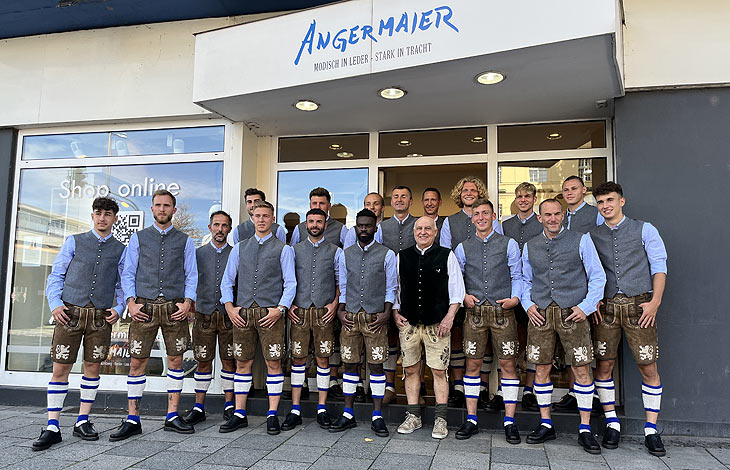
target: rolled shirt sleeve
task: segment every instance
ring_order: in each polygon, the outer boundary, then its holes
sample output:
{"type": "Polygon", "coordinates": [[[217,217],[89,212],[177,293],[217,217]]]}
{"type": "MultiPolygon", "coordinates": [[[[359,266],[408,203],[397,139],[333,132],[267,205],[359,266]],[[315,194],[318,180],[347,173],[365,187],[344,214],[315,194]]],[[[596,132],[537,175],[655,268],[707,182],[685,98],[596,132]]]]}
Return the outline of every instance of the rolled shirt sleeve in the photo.
{"type": "Polygon", "coordinates": [[[131,235],[125,256],[121,282],[125,300],[136,297],[136,273],[138,265],[139,255],[139,241],[136,233],[131,235]]]}
{"type": "Polygon", "coordinates": [[[235,283],[239,264],[239,247],[240,243],[237,243],[230,252],[224,273],[221,282],[221,297],[220,302],[224,305],[229,302],[233,303],[233,287],[235,283]]]}
{"type": "Polygon", "coordinates": [[[446,217],[443,223],[439,240],[440,245],[446,248],[451,249],[451,237],[449,219],[450,218],[446,217]]]}
{"type": "Polygon", "coordinates": [[[466,262],[464,249],[462,243],[460,243],[456,248],[453,253],[456,258],[460,268],[461,272],[464,273],[465,269],[465,260],[466,262]]]}
{"type": "Polygon", "coordinates": [[[334,266],[335,279],[336,285],[339,285],[340,269],[341,261],[344,257],[344,252],[342,248],[338,247],[335,253],[334,260],[333,262],[334,266]]]}
{"type": "Polygon", "coordinates": [[[346,262],[346,258],[344,255],[339,258],[339,284],[340,290],[339,303],[344,304],[346,303],[346,295],[347,275],[346,262]]]}
{"type": "Polygon", "coordinates": [[[281,241],[286,244],[286,232],[282,225],[278,225],[278,227],[275,236],[281,241]]]}
{"type": "Polygon", "coordinates": [[[125,298],[123,289],[121,283],[122,276],[124,268],[124,263],[126,255],[126,247],[123,253],[117,266],[117,282],[115,288],[115,295],[117,303],[115,309],[120,316],[122,315],[125,309],[125,298]]]}
{"type": "Polygon", "coordinates": [[[285,245],[282,250],[280,257],[280,261],[283,278],[283,292],[279,304],[287,308],[290,308],[295,296],[296,292],[295,259],[294,250],[291,246],[285,245]]]}
{"type": "Polygon", "coordinates": [[[526,243],[523,247],[522,256],[522,280],[521,303],[524,310],[528,310],[534,303],[531,299],[531,295],[533,271],[529,261],[528,246],[526,243]]]}
{"type": "Polygon", "coordinates": [[[391,250],[387,251],[384,262],[384,267],[386,279],[385,294],[385,302],[389,302],[392,304],[396,304],[396,293],[398,286],[398,273],[395,253],[391,250]]]}
{"type": "Polygon", "coordinates": [[[596,306],[603,297],[606,280],[606,276],[596,249],[589,234],[584,234],[581,238],[579,248],[580,254],[588,280],[588,291],[585,298],[578,306],[587,316],[596,311],[596,306]]]}
{"type": "Polygon", "coordinates": [[[62,296],[63,287],[67,270],[70,263],[73,258],[75,251],[75,238],[71,235],[65,239],[53,263],[52,270],[47,279],[46,286],[46,295],[51,312],[58,307],[63,305],[62,296]]]}
{"type": "Polygon", "coordinates": [[[184,262],[185,284],[185,297],[195,301],[196,299],[197,286],[198,282],[198,275],[197,262],[194,243],[192,239],[188,237],[184,251],[184,262]]]}
{"type": "Polygon", "coordinates": [[[465,286],[461,269],[460,263],[454,253],[450,252],[447,259],[448,275],[448,281],[449,303],[462,305],[465,295],[465,286]]]}
{"type": "Polygon", "coordinates": [[[511,279],[511,297],[515,297],[520,298],[522,289],[522,265],[521,256],[518,243],[513,239],[509,239],[508,243],[507,256],[511,279]]]}
{"type": "Polygon", "coordinates": [[[667,273],[667,252],[663,241],[657,229],[651,223],[644,223],[642,230],[642,241],[650,266],[650,271],[652,276],[657,273],[667,273]]]}

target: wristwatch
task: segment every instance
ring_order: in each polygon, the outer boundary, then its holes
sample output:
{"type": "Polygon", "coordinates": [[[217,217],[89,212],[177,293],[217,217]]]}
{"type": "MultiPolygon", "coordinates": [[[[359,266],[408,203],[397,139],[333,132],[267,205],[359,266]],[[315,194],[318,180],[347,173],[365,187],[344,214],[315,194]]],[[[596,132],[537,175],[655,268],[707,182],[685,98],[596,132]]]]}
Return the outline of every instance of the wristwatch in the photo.
{"type": "Polygon", "coordinates": [[[286,314],[286,310],[287,310],[286,308],[282,306],[279,306],[277,307],[279,311],[280,311],[282,315],[286,314]]]}

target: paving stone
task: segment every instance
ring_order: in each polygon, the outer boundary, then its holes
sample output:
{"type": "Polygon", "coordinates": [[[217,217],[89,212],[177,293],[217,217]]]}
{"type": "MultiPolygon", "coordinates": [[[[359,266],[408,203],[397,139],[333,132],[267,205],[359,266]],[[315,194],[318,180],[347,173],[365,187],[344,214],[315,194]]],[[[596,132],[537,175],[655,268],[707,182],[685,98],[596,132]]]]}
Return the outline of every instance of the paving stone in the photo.
{"type": "Polygon", "coordinates": [[[234,432],[226,433],[219,433],[219,425],[215,425],[207,428],[200,431],[196,428],[195,436],[207,437],[211,437],[232,440],[239,438],[242,435],[247,433],[251,431],[250,427],[239,429],[234,432]]]}
{"type": "Polygon", "coordinates": [[[60,460],[41,456],[16,462],[8,467],[14,470],[52,470],[64,468],[74,463],[74,462],[66,460],[60,460]]]}
{"type": "Polygon", "coordinates": [[[490,453],[491,445],[490,440],[480,439],[456,440],[454,437],[441,440],[438,447],[438,451],[447,450],[452,451],[472,453],[482,453],[486,454],[490,453]]]}
{"type": "Polygon", "coordinates": [[[9,437],[30,439],[34,439],[38,438],[44,426],[38,424],[34,424],[28,425],[24,421],[23,426],[16,426],[2,431],[0,435],[5,437],[9,437]]]}
{"type": "Polygon", "coordinates": [[[228,446],[252,449],[257,449],[270,450],[277,447],[290,438],[290,435],[282,434],[272,436],[264,434],[259,434],[247,433],[232,441],[228,445],[228,446]]]}
{"type": "Polygon", "coordinates": [[[551,464],[553,460],[564,460],[588,462],[595,462],[604,463],[605,461],[601,455],[592,455],[582,449],[577,442],[573,443],[569,444],[558,443],[560,444],[546,443],[544,445],[545,451],[551,464]]]}
{"type": "Polygon", "coordinates": [[[571,470],[575,469],[586,470],[608,470],[609,466],[603,461],[588,462],[584,461],[566,460],[556,459],[550,458],[549,461],[551,470],[571,470]]]}
{"type": "Polygon", "coordinates": [[[369,426],[358,425],[360,426],[348,430],[342,433],[336,433],[341,435],[340,441],[361,442],[370,442],[364,439],[371,439],[375,442],[382,444],[385,444],[392,438],[393,434],[392,432],[389,437],[381,437],[374,434],[369,426]]]}
{"type": "Polygon", "coordinates": [[[67,468],[74,470],[97,470],[101,469],[108,470],[123,470],[137,463],[143,458],[106,454],[102,455],[98,455],[90,459],[79,462],[67,468]]]}
{"type": "Polygon", "coordinates": [[[707,451],[713,455],[717,460],[726,465],[730,465],[730,449],[722,448],[707,448],[707,451]]]}
{"type": "Polygon", "coordinates": [[[500,463],[492,463],[490,467],[491,470],[544,470],[548,468],[547,466],[538,466],[518,464],[500,463]]]}
{"type": "Polygon", "coordinates": [[[360,459],[340,456],[336,457],[327,455],[323,455],[313,464],[312,468],[319,470],[367,470],[373,462],[372,460],[360,459]]]}
{"type": "Polygon", "coordinates": [[[383,452],[390,453],[433,456],[435,453],[439,445],[440,444],[436,441],[425,442],[419,441],[397,440],[391,439],[385,447],[383,452]]]}
{"type": "Polygon", "coordinates": [[[87,444],[87,441],[77,441],[66,446],[60,447],[54,446],[42,453],[44,457],[52,458],[61,460],[78,461],[82,461],[114,448],[113,446],[87,444]]]}
{"type": "Polygon", "coordinates": [[[421,470],[430,467],[433,457],[424,455],[394,454],[382,452],[373,463],[370,470],[391,470],[395,469],[402,470],[421,470]]]}
{"type": "Polygon", "coordinates": [[[266,456],[265,459],[284,461],[297,462],[313,463],[329,449],[325,447],[297,446],[286,443],[278,447],[266,456]]]}
{"type": "Polygon", "coordinates": [[[603,450],[602,455],[611,469],[632,470],[666,470],[668,467],[661,459],[650,455],[642,444],[630,443],[622,443],[618,449],[610,450],[603,450]]]}
{"type": "Polygon", "coordinates": [[[237,467],[228,465],[208,464],[204,464],[199,462],[194,466],[195,470],[240,470],[241,467],[237,467]]]}
{"type": "Polygon", "coordinates": [[[548,466],[548,460],[543,449],[538,450],[514,448],[492,447],[491,456],[492,462],[539,466],[548,466]]]}
{"type": "Polygon", "coordinates": [[[173,444],[168,442],[163,442],[144,440],[138,439],[113,448],[107,451],[107,454],[146,458],[165,450],[173,444]]]}
{"type": "Polygon", "coordinates": [[[166,442],[171,443],[178,443],[186,440],[190,438],[196,434],[182,434],[170,431],[166,431],[163,429],[158,429],[156,430],[151,430],[148,432],[143,433],[143,439],[150,441],[166,442]]]}
{"type": "Polygon", "coordinates": [[[179,470],[194,467],[196,463],[205,458],[207,454],[189,452],[171,451],[162,451],[136,464],[133,468],[139,468],[159,470],[179,470]]]}
{"type": "Polygon", "coordinates": [[[7,447],[11,447],[16,445],[20,443],[23,439],[8,437],[0,437],[0,449],[7,447]]]}
{"type": "Polygon", "coordinates": [[[434,457],[431,467],[432,470],[438,469],[449,470],[459,469],[460,470],[483,470],[489,467],[490,458],[489,454],[452,450],[442,450],[439,448],[434,457]]]}
{"type": "Polygon", "coordinates": [[[672,470],[676,469],[689,470],[697,469],[706,470],[725,470],[724,466],[704,448],[700,447],[667,447],[667,452],[666,456],[660,459],[672,470]]]}
{"type": "MultiPolygon", "coordinates": [[[[319,447],[323,446],[330,447],[336,443],[342,436],[342,433],[331,433],[316,426],[317,427],[308,427],[295,434],[290,439],[286,440],[287,444],[311,446],[319,447]]],[[[282,435],[289,433],[282,431],[282,435]]]]}
{"type": "Polygon", "coordinates": [[[230,447],[224,447],[201,461],[202,464],[234,466],[238,468],[243,467],[250,467],[260,460],[269,453],[269,450],[250,449],[246,449],[230,447]]]}
{"type": "Polygon", "coordinates": [[[544,444],[530,444],[526,443],[526,435],[521,435],[521,442],[518,444],[511,444],[507,442],[503,434],[496,434],[492,436],[491,444],[493,448],[523,449],[528,450],[544,450],[544,444]]]}
{"type": "Polygon", "coordinates": [[[201,436],[194,435],[194,436],[187,439],[173,446],[168,450],[173,451],[185,451],[189,452],[210,454],[215,452],[231,442],[230,440],[218,438],[201,436]]]}
{"type": "Polygon", "coordinates": [[[271,460],[261,460],[252,466],[249,470],[304,470],[311,467],[309,465],[298,462],[281,461],[271,460]]]}
{"type": "Polygon", "coordinates": [[[368,442],[357,442],[340,440],[329,449],[325,455],[333,457],[346,457],[358,459],[373,460],[382,452],[385,446],[384,444],[377,443],[376,441],[368,442]]]}
{"type": "MultiPolygon", "coordinates": [[[[397,440],[426,441],[430,441],[439,442],[431,436],[432,430],[432,426],[425,426],[409,434],[401,434],[397,433],[397,427],[395,432],[392,433],[392,440],[397,440]]],[[[450,437],[453,437],[453,430],[449,430],[450,437]]]]}
{"type": "Polygon", "coordinates": [[[6,465],[40,456],[40,455],[31,450],[29,446],[15,446],[13,447],[7,447],[2,450],[2,464],[6,465]]]}

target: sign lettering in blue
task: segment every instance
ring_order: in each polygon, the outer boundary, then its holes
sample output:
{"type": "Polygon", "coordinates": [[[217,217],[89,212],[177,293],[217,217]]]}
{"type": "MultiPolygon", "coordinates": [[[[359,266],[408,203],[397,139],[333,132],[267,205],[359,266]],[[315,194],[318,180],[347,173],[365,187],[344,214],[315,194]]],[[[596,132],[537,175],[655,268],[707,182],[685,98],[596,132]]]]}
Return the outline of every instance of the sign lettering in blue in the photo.
{"type": "Polygon", "coordinates": [[[344,53],[347,48],[348,44],[353,45],[361,41],[369,39],[376,43],[385,36],[413,34],[419,31],[426,31],[431,28],[438,29],[444,26],[448,27],[458,33],[458,27],[452,23],[453,11],[450,6],[441,6],[418,13],[403,12],[398,21],[394,16],[380,19],[376,28],[372,25],[355,25],[349,28],[342,28],[333,35],[331,31],[322,32],[317,30],[316,19],[312,21],[302,41],[298,52],[294,61],[294,65],[298,65],[304,52],[311,56],[316,46],[316,50],[325,50],[329,47],[344,53]]]}

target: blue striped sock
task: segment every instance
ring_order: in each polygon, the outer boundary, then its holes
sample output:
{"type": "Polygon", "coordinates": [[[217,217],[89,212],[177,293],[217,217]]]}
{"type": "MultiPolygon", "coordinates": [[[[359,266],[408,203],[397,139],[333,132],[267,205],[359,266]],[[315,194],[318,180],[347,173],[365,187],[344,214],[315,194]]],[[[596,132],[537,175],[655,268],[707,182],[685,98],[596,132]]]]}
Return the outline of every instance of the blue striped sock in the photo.
{"type": "Polygon", "coordinates": [[[177,411],[174,412],[171,412],[167,413],[166,420],[170,421],[179,416],[177,411]]]}
{"type": "Polygon", "coordinates": [[[348,419],[352,419],[354,416],[354,410],[353,408],[345,407],[343,412],[343,416],[348,419]]]}
{"type": "Polygon", "coordinates": [[[372,414],[372,420],[382,418],[382,412],[379,410],[374,410],[372,414]]]}
{"type": "Polygon", "coordinates": [[[293,404],[291,408],[291,413],[298,415],[302,414],[301,413],[301,406],[297,404],[293,404]]]}
{"type": "Polygon", "coordinates": [[[579,427],[579,432],[591,432],[591,429],[590,424],[580,424],[579,427]]]}
{"type": "Polygon", "coordinates": [[[504,419],[503,425],[506,426],[510,424],[514,424],[515,423],[515,419],[512,417],[505,416],[504,419]]]}
{"type": "Polygon", "coordinates": [[[140,423],[140,419],[139,415],[133,415],[129,414],[127,417],[127,421],[128,421],[136,423],[140,423]]]}
{"type": "Polygon", "coordinates": [[[467,416],[467,421],[471,421],[472,423],[476,425],[478,422],[478,420],[477,415],[473,415],[469,414],[467,416]]]}
{"type": "Polygon", "coordinates": [[[326,405],[324,404],[318,404],[317,406],[317,410],[318,414],[326,411],[326,405]]]}
{"type": "Polygon", "coordinates": [[[79,414],[77,418],[77,423],[84,422],[89,420],[89,418],[88,414],[82,414],[84,415],[79,414]]]}
{"type": "Polygon", "coordinates": [[[525,386],[523,389],[523,395],[527,393],[533,393],[533,387],[531,386],[525,386]]]}
{"type": "Polygon", "coordinates": [[[224,410],[231,408],[229,407],[234,407],[235,405],[233,401],[226,401],[224,404],[224,410]]]}
{"type": "Polygon", "coordinates": [[[200,403],[195,403],[193,407],[194,409],[197,408],[200,412],[204,412],[204,404],[200,403]]]}
{"type": "Polygon", "coordinates": [[[247,413],[245,409],[236,409],[234,412],[234,414],[239,416],[239,417],[243,418],[247,416],[247,413]]]}
{"type": "Polygon", "coordinates": [[[645,436],[648,435],[657,433],[657,425],[654,423],[647,422],[645,423],[644,432],[645,436]]]}
{"type": "Polygon", "coordinates": [[[278,411],[276,410],[269,410],[267,413],[267,418],[273,416],[278,416],[278,411]]]}
{"type": "Polygon", "coordinates": [[[548,428],[552,428],[552,420],[548,418],[541,418],[541,425],[546,427],[548,428]]]}
{"type": "Polygon", "coordinates": [[[55,432],[59,432],[60,431],[60,427],[59,420],[55,419],[48,419],[47,424],[47,429],[55,432]]]}

